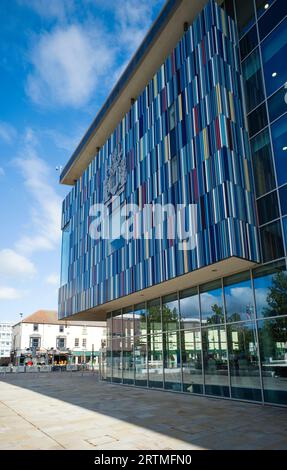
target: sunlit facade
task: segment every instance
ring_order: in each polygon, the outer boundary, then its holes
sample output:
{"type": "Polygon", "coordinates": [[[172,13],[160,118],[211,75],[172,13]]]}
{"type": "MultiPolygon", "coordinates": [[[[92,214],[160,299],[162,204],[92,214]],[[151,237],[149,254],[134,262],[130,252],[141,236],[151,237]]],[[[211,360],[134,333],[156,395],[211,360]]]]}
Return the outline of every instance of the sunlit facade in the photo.
{"type": "Polygon", "coordinates": [[[63,204],[62,228],[63,233],[61,286],[59,294],[59,318],[108,321],[106,347],[102,355],[102,379],[115,383],[274,404],[287,405],[287,282],[286,259],[287,213],[287,70],[283,63],[287,49],[287,1],[234,0],[190,2],[186,0],[169,0],[166,4],[127,69],[63,171],[60,182],[74,186],[63,204]],[[138,223],[138,213],[133,217],[132,232],[141,235],[126,239],[121,232],[109,232],[109,237],[102,239],[91,238],[91,228],[98,213],[93,207],[102,202],[107,208],[105,221],[127,204],[134,204],[142,210],[149,204],[168,204],[182,207],[187,225],[194,224],[193,244],[186,249],[187,240],[170,237],[169,215],[158,224],[153,216],[138,223]],[[159,45],[170,48],[154,70],[159,45]],[[156,238],[159,224],[164,235],[161,239],[156,238]],[[125,93],[131,98],[124,101],[125,93]]]}

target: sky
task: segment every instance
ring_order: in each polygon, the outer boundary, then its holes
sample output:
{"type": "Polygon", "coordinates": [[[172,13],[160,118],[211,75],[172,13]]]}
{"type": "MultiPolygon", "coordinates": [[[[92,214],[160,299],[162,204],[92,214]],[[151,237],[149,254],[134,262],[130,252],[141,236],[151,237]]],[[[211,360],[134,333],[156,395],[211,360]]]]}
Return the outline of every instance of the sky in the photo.
{"type": "Polygon", "coordinates": [[[18,322],[21,313],[26,316],[40,309],[57,309],[60,266],[61,238],[60,221],[62,200],[71,188],[59,185],[59,174],[56,170],[56,166],[64,166],[87,129],[165,2],[159,0],[0,0],[0,261],[0,321],[18,322]]]}

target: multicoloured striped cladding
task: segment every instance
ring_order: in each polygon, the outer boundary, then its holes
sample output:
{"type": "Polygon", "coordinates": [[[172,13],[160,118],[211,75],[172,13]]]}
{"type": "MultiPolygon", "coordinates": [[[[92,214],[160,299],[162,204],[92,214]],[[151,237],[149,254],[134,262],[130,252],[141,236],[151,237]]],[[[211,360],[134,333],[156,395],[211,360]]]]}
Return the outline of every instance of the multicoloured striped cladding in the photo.
{"type": "MultiPolygon", "coordinates": [[[[70,224],[69,247],[69,271],[67,283],[61,287],[59,297],[59,309],[61,317],[79,312],[173,278],[232,256],[259,261],[259,256],[248,138],[243,116],[239,63],[235,24],[215,2],[211,1],[200,14],[127,113],[78,181],[63,203],[62,228],[70,224]],[[104,202],[104,180],[115,149],[124,153],[127,164],[127,181],[120,196],[122,202],[138,204],[141,208],[150,203],[171,204],[197,204],[198,232],[196,236],[197,245],[192,251],[179,251],[177,240],[132,239],[113,249],[109,240],[92,240],[89,236],[90,208],[93,204],[104,202]]],[[[146,222],[142,235],[154,235],[155,228],[151,217],[146,222]]]]}

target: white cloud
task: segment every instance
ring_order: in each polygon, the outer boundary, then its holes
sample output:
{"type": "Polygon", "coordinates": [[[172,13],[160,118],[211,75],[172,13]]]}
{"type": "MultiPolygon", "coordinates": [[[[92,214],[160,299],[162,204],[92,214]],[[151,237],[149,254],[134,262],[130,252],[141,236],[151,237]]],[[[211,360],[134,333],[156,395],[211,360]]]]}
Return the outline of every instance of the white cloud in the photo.
{"type": "Polygon", "coordinates": [[[59,274],[55,273],[53,273],[48,276],[47,276],[45,280],[47,284],[57,286],[61,285],[60,284],[60,278],[59,274]]]}
{"type": "Polygon", "coordinates": [[[12,287],[0,286],[0,300],[14,300],[23,297],[24,293],[21,291],[12,287]]]}
{"type": "Polygon", "coordinates": [[[34,265],[29,259],[13,250],[9,249],[4,249],[0,251],[0,275],[7,277],[13,277],[32,276],[36,273],[36,269],[34,265]]]}
{"type": "Polygon", "coordinates": [[[24,183],[32,198],[31,220],[29,233],[24,235],[17,241],[16,246],[17,250],[27,255],[37,251],[50,250],[54,249],[59,243],[61,235],[60,224],[61,226],[61,208],[62,200],[50,182],[51,178],[51,170],[43,159],[39,158],[36,150],[37,142],[33,131],[28,130],[26,136],[26,144],[24,147],[23,154],[16,159],[16,164],[20,169],[24,179],[24,183]]]}
{"type": "Polygon", "coordinates": [[[1,166],[0,168],[0,177],[5,175],[5,172],[3,168],[1,166]]]}
{"type": "Polygon", "coordinates": [[[2,121],[0,121],[0,139],[4,141],[4,142],[8,144],[12,143],[16,136],[16,130],[9,124],[2,121]]]}
{"type": "Polygon", "coordinates": [[[64,21],[69,13],[73,11],[74,7],[74,3],[73,0],[18,0],[19,6],[25,6],[30,8],[36,12],[39,15],[44,18],[51,19],[56,19],[60,21],[64,21]]]}
{"type": "Polygon", "coordinates": [[[96,89],[100,84],[99,80],[107,71],[113,61],[113,49],[108,46],[105,34],[99,33],[95,28],[92,32],[78,25],[73,25],[67,27],[57,28],[48,33],[43,34],[37,41],[30,55],[32,70],[27,79],[26,90],[27,94],[35,103],[43,105],[57,105],[79,107],[87,103],[96,89]]]}

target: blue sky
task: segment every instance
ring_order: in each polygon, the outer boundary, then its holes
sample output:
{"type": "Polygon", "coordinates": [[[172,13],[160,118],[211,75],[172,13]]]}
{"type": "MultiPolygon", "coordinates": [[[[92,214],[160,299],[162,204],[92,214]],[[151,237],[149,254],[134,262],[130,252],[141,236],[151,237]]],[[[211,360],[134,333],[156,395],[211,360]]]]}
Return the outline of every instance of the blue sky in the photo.
{"type": "Polygon", "coordinates": [[[38,309],[56,309],[60,267],[60,246],[61,242],[60,221],[61,201],[70,188],[58,184],[59,174],[55,171],[56,166],[65,164],[141,40],[162,7],[164,0],[34,0],[1,0],[0,5],[0,208],[1,219],[0,232],[0,320],[18,321],[20,312],[27,315],[38,309]]]}

